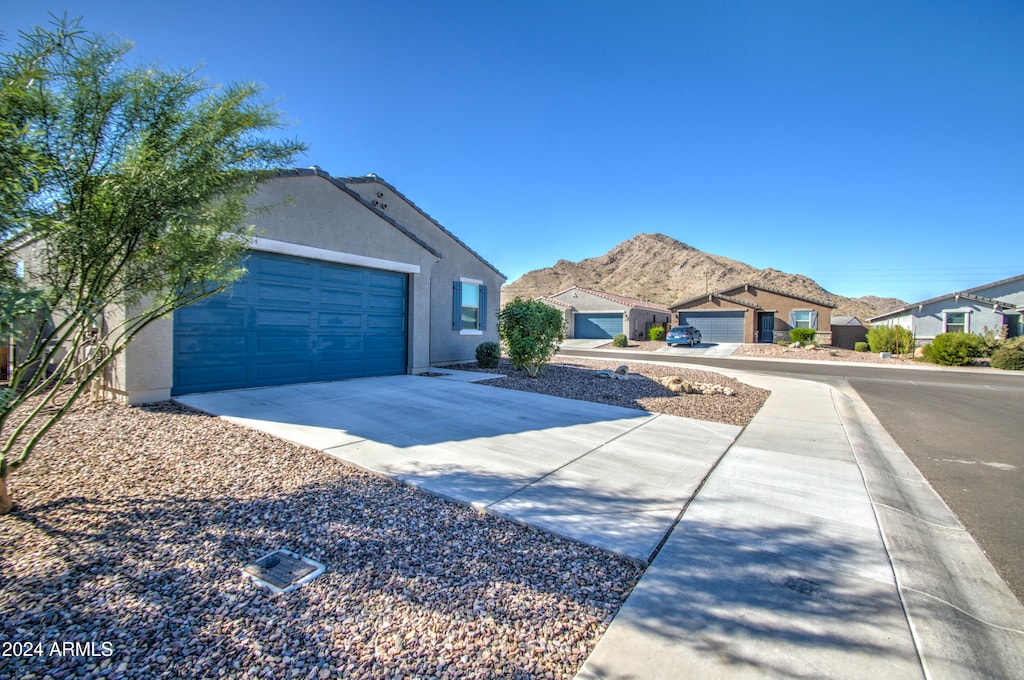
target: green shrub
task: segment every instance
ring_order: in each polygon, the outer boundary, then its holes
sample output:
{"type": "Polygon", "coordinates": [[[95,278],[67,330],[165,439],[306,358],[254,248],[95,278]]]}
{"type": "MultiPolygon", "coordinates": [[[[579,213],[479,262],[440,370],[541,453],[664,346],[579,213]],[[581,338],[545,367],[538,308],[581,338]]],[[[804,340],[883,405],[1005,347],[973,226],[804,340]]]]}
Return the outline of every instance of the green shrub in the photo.
{"type": "Polygon", "coordinates": [[[871,351],[876,353],[889,352],[896,354],[907,354],[913,352],[915,341],[911,331],[901,326],[872,326],[867,332],[867,341],[871,351]]]}
{"type": "Polygon", "coordinates": [[[1005,370],[1024,370],[1024,347],[1020,346],[1016,347],[1004,347],[998,349],[993,353],[990,364],[992,367],[1005,370]]]}
{"type": "Polygon", "coordinates": [[[498,366],[501,355],[501,349],[499,343],[493,342],[483,342],[476,347],[475,354],[478,366],[482,368],[494,368],[498,366]]]}
{"type": "Polygon", "coordinates": [[[664,341],[666,334],[666,329],[661,326],[653,326],[649,331],[649,339],[652,341],[664,341]]]}
{"type": "Polygon", "coordinates": [[[933,341],[924,347],[924,358],[931,363],[950,366],[960,366],[969,365],[974,358],[983,356],[985,348],[985,341],[979,336],[974,334],[958,332],[960,333],[946,333],[936,336],[933,341]]]}
{"type": "Polygon", "coordinates": [[[996,330],[991,329],[987,326],[984,327],[981,336],[984,342],[984,356],[992,356],[994,352],[1003,346],[1007,339],[1008,327],[1005,325],[996,330]]]}
{"type": "Polygon", "coordinates": [[[802,345],[806,345],[814,342],[816,335],[816,329],[810,328],[794,328],[789,331],[791,341],[795,343],[798,342],[802,345]]]}
{"type": "Polygon", "coordinates": [[[869,344],[866,342],[855,342],[854,347],[854,351],[859,352],[869,352],[869,344]]]}
{"type": "Polygon", "coordinates": [[[628,340],[625,334],[620,333],[614,336],[612,343],[614,347],[624,348],[628,346],[628,340]]]}
{"type": "Polygon", "coordinates": [[[498,331],[512,364],[516,369],[525,371],[530,377],[537,377],[540,371],[551,359],[558,350],[558,343],[564,339],[564,321],[561,311],[540,301],[517,298],[504,306],[499,313],[498,331]]]}
{"type": "Polygon", "coordinates": [[[775,344],[785,347],[790,345],[792,341],[784,339],[779,339],[775,344]]]}

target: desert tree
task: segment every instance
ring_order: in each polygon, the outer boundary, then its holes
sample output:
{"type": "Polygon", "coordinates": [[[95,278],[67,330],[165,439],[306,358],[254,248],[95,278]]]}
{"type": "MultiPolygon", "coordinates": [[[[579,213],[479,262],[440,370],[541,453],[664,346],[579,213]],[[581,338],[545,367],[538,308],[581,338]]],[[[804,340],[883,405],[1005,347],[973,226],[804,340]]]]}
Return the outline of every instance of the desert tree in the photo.
{"type": "Polygon", "coordinates": [[[27,462],[35,445],[138,334],[158,318],[223,290],[244,274],[244,253],[253,235],[245,202],[265,174],[290,163],[305,147],[299,141],[283,138],[280,112],[262,99],[262,88],[254,83],[211,84],[194,69],[167,69],[130,63],[131,44],[84,31],[79,21],[54,18],[51,26],[21,33],[15,50],[0,54],[0,136],[3,143],[0,195],[0,331],[14,339],[19,361],[0,393],[0,513],[11,511],[7,477],[27,462]]]}
{"type": "Polygon", "coordinates": [[[562,314],[559,310],[538,300],[529,300],[518,297],[504,305],[499,314],[499,336],[515,369],[525,371],[529,377],[536,378],[542,370],[558,351],[559,343],[564,340],[565,326],[562,314]]]}

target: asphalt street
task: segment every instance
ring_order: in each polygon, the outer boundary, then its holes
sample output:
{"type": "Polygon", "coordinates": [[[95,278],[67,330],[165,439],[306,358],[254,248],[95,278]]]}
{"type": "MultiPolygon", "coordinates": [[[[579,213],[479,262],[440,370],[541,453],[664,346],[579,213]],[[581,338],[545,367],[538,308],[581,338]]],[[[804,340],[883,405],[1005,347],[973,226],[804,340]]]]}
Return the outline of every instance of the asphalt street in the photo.
{"type": "MultiPolygon", "coordinates": [[[[894,439],[967,528],[1018,598],[1024,601],[1024,489],[1024,444],[1020,433],[1024,415],[1024,376],[987,370],[904,369],[874,365],[848,365],[826,362],[816,363],[700,357],[660,354],[643,358],[666,362],[738,369],[750,372],[835,383],[843,380],[854,388],[894,439]]],[[[638,353],[562,349],[564,355],[637,361],[638,353]]]]}

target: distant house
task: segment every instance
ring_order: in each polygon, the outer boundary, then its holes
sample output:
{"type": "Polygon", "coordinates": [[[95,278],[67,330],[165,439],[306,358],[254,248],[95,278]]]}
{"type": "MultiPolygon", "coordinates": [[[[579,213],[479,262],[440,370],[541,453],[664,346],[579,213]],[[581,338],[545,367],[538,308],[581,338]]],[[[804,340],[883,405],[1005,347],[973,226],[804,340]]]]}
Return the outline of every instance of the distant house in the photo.
{"type": "Polygon", "coordinates": [[[832,335],[830,344],[835,347],[850,349],[854,349],[857,342],[865,342],[867,338],[867,329],[859,319],[855,316],[832,316],[831,323],[831,327],[832,335]]]}
{"type": "Polygon", "coordinates": [[[1008,337],[1023,335],[1022,314],[1024,310],[1024,274],[1016,276],[962,291],[950,293],[911,304],[874,317],[869,320],[872,325],[899,326],[910,329],[919,343],[925,343],[942,333],[962,331],[981,335],[987,329],[996,333],[1005,327],[1008,337]]]}
{"type": "Polygon", "coordinates": [[[817,329],[820,341],[828,344],[831,333],[831,312],[834,306],[826,302],[791,294],[784,291],[757,284],[747,283],[685,300],[669,307],[678,315],[678,325],[689,325],[700,329],[703,342],[752,343],[772,343],[781,339],[789,339],[789,329],[801,327],[817,329]]]}
{"type": "Polygon", "coordinates": [[[566,322],[567,338],[588,339],[610,339],[621,333],[632,339],[644,339],[652,325],[670,325],[672,315],[668,308],[646,301],[574,286],[556,294],[538,299],[561,310],[566,322]]]}

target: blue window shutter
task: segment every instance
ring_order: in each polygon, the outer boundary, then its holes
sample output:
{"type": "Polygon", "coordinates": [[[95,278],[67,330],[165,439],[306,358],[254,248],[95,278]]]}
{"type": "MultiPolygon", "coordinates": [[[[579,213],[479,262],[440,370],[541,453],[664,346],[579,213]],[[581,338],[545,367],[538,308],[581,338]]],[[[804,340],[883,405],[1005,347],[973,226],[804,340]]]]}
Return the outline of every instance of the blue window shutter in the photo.
{"type": "Polygon", "coordinates": [[[818,316],[818,312],[815,310],[811,310],[810,315],[809,328],[817,329],[818,316]]]}
{"type": "Polygon", "coordinates": [[[460,281],[453,281],[453,303],[452,312],[453,330],[460,331],[462,327],[461,324],[461,317],[462,285],[460,281]]]}
{"type": "Polygon", "coordinates": [[[789,316],[789,324],[790,328],[795,328],[796,326],[796,312],[794,311],[790,311],[789,316]]]}
{"type": "Polygon", "coordinates": [[[479,285],[479,295],[478,328],[481,331],[486,330],[487,308],[487,285],[479,285]]]}

